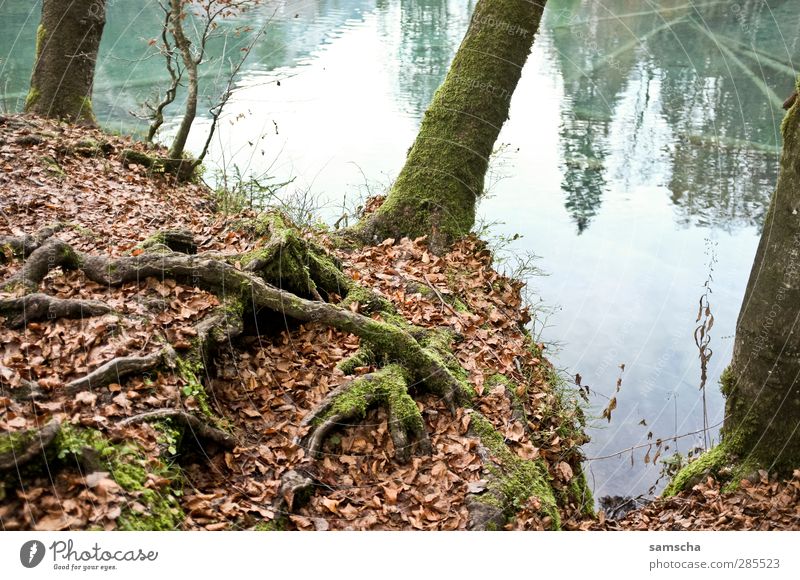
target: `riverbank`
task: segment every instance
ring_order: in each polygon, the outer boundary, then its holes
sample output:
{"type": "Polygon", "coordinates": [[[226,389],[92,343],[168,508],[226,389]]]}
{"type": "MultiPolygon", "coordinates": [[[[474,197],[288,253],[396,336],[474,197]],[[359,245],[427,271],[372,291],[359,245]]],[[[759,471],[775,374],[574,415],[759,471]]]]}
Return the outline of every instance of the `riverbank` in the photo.
{"type": "MultiPolygon", "coordinates": [[[[451,413],[438,395],[413,391],[433,451],[399,463],[387,411],[378,408],[327,438],[310,496],[287,506],[281,492],[283,477],[308,459],[293,437],[302,435],[304,417],[332,391],[349,381],[344,369],[361,377],[375,370],[374,361],[348,357],[359,352],[359,338],[326,327],[257,316],[248,321],[249,331],[216,354],[203,373],[166,365],[77,392],[65,392],[65,387],[115,358],[150,355],[166,340],[181,354],[191,349],[198,322],[220,305],[218,296],[190,285],[152,277],[111,289],[87,280],[79,270],[55,270],[44,278],[39,291],[66,300],[91,300],[109,307],[95,316],[64,318],[42,316],[24,326],[7,310],[0,326],[0,472],[0,519],[3,529],[466,529],[475,525],[475,501],[490,496],[489,508],[503,507],[493,526],[509,529],[644,530],[800,529],[800,474],[785,482],[763,475],[723,494],[713,480],[701,481],[692,489],[634,510],[617,522],[592,513],[592,500],[580,470],[583,416],[576,392],[564,383],[547,360],[545,345],[534,343],[524,329],[528,316],[520,299],[521,284],[495,272],[490,253],[479,239],[467,238],[441,259],[427,252],[424,240],[388,242],[354,251],[335,247],[333,231],[305,230],[303,236],[325,245],[342,263],[348,277],[394,306],[397,314],[418,329],[446,329],[453,340],[448,349],[476,394],[474,405],[451,413]],[[138,421],[145,414],[176,409],[202,422],[192,424],[177,414],[166,420],[138,421]],[[43,392],[34,400],[22,395],[33,380],[43,392]],[[20,450],[32,450],[35,457],[18,460],[20,450]],[[32,447],[30,433],[42,437],[32,447]]],[[[237,225],[257,217],[252,211],[235,215],[219,213],[213,192],[199,184],[177,184],[121,156],[132,145],[129,139],[30,118],[0,117],[0,184],[3,188],[1,237],[32,235],[45,229],[83,253],[123,257],[145,253],[155,231],[189,231],[200,252],[239,253],[251,251],[259,242],[237,225]]],[[[20,270],[14,247],[4,246],[0,268],[3,281],[20,270]]],[[[350,301],[352,311],[366,311],[366,304],[350,301]]]]}
{"type": "MultiPolygon", "coordinates": [[[[429,253],[423,240],[399,240],[355,250],[338,245],[334,231],[300,230],[299,238],[326,247],[350,281],[367,290],[364,300],[348,299],[349,310],[410,327],[472,393],[471,402],[451,412],[443,398],[416,385],[409,389],[432,450],[400,462],[392,405],[368,409],[350,425],[328,435],[314,464],[313,483],[296,499],[286,484],[288,475],[308,469],[309,456],[298,442],[310,429],[304,421],[331,392],[377,370],[379,361],[364,357],[359,338],[318,323],[302,323],[259,311],[244,316],[244,331],[203,359],[191,358],[204,320],[218,312],[226,298],[192,284],[154,277],[110,287],[88,280],[80,265],[50,271],[36,290],[41,294],[101,309],[95,315],[43,316],[24,324],[8,309],[2,328],[0,426],[6,435],[0,448],[0,466],[4,466],[0,516],[4,529],[553,529],[577,526],[592,514],[592,499],[582,473],[583,416],[576,392],[566,386],[547,360],[544,345],[535,343],[524,328],[529,316],[520,299],[521,284],[497,273],[483,241],[467,237],[442,258],[429,253]],[[145,370],[77,389],[112,360],[157,360],[145,370]],[[39,446],[35,438],[57,423],[57,433],[39,446]],[[167,343],[177,352],[174,360],[158,358],[167,343]],[[14,458],[25,455],[29,461],[16,470],[14,458]]],[[[3,188],[1,236],[14,241],[46,231],[84,255],[124,258],[171,251],[163,232],[180,230],[198,253],[247,255],[264,242],[252,227],[261,217],[250,211],[228,216],[215,211],[215,195],[200,184],[177,184],[122,155],[135,144],[124,138],[30,118],[6,117],[0,120],[0,183],[3,188]]],[[[6,281],[20,271],[17,247],[7,242],[0,277],[6,281]]]]}

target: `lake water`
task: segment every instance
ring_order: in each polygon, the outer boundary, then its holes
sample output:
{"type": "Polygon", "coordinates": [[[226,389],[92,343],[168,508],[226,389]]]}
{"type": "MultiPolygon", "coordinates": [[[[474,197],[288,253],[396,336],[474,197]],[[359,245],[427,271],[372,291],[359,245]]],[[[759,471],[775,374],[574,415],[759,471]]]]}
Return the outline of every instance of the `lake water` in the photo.
{"type": "MultiPolygon", "coordinates": [[[[551,345],[551,357],[568,376],[579,372],[594,392],[592,415],[598,417],[625,364],[613,420],[592,419],[587,457],[599,458],[648,441],[696,431],[703,427],[699,358],[693,337],[699,300],[713,260],[710,302],[715,317],[707,394],[708,424],[720,423],[724,405],[715,381],[730,359],[735,323],[770,194],[776,181],[782,101],[791,91],[800,32],[800,14],[790,0],[697,1],[549,0],[543,25],[512,102],[510,118],[499,139],[505,146],[495,162],[490,196],[480,204],[480,218],[493,224],[489,236],[520,236],[509,248],[519,255],[534,253],[547,276],[532,280],[533,297],[544,305],[536,331],[551,345]]],[[[207,166],[284,178],[296,176],[288,193],[308,191],[323,203],[323,214],[332,220],[368,190],[379,191],[399,171],[422,114],[441,80],[467,26],[474,0],[385,0],[293,1],[272,2],[247,20],[256,25],[269,21],[266,36],[252,52],[210,153],[207,166]]],[[[131,133],[145,126],[130,115],[165,77],[159,58],[144,58],[161,20],[155,1],[111,0],[98,66],[94,104],[101,125],[131,133]]],[[[40,4],[26,0],[0,0],[0,84],[4,108],[21,108],[30,74],[40,4]]],[[[596,495],[645,493],[658,477],[659,468],[644,464],[645,448],[586,463],[596,495]]],[[[222,56],[238,54],[237,39],[215,45],[203,80],[211,95],[228,66],[222,56]]],[[[190,149],[199,150],[209,121],[203,120],[192,133],[190,149]]],[[[681,438],[676,447],[684,452],[703,442],[700,435],[681,438]]]]}

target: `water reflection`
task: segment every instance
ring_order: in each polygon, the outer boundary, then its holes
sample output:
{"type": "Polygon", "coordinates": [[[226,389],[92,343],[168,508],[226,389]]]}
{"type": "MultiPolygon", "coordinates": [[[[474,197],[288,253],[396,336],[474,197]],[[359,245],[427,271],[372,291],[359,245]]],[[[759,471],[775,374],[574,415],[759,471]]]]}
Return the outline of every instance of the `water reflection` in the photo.
{"type": "Polygon", "coordinates": [[[460,42],[474,6],[474,0],[463,1],[433,0],[399,0],[399,2],[381,4],[379,11],[379,24],[384,41],[395,50],[395,54],[387,53],[387,65],[396,73],[394,89],[397,100],[403,103],[403,112],[420,119],[441,82],[460,42]],[[399,27],[399,39],[394,39],[399,27]],[[396,10],[399,4],[399,16],[396,10]]]}
{"type": "MultiPolygon", "coordinates": [[[[723,2],[690,5],[678,0],[659,4],[657,10],[643,10],[640,2],[555,2],[549,22],[565,94],[561,115],[565,207],[581,234],[599,210],[607,184],[604,161],[608,153],[608,130],[618,99],[633,74],[643,80],[639,92],[639,121],[651,98],[660,99],[659,111],[676,138],[666,150],[653,153],[668,156],[672,169],[669,185],[678,223],[730,227],[759,225],[777,174],[779,105],[794,83],[794,68],[785,61],[787,48],[777,41],[782,32],[779,21],[796,44],[798,19],[785,2],[745,2],[733,9],[723,2]],[[658,93],[653,92],[652,81],[658,80],[658,93]]],[[[641,139],[639,122],[632,124],[628,145],[632,156],[641,139]]]]}

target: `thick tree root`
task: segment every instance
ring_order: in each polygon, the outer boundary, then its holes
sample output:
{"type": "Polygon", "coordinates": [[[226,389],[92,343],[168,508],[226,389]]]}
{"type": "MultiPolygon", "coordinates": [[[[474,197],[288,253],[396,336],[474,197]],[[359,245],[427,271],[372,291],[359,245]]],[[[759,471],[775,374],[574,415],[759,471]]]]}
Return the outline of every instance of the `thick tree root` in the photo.
{"type": "Polygon", "coordinates": [[[101,315],[112,311],[111,307],[101,302],[93,300],[67,299],[56,298],[42,293],[32,293],[18,298],[0,299],[0,315],[5,316],[7,326],[11,328],[19,328],[30,322],[47,319],[64,318],[82,318],[101,315]]]}
{"type": "Polygon", "coordinates": [[[313,491],[314,483],[314,478],[313,474],[297,470],[289,470],[282,475],[278,496],[274,506],[276,512],[282,516],[290,513],[306,501],[313,491]]]}
{"type": "MultiPolygon", "coordinates": [[[[19,272],[1,285],[6,290],[37,292],[44,277],[55,268],[80,270],[87,279],[108,288],[153,277],[159,279],[169,278],[211,291],[222,299],[223,304],[195,326],[196,335],[189,353],[178,357],[170,346],[143,357],[124,357],[110,361],[86,376],[64,386],[71,393],[116,382],[126,375],[144,372],[162,365],[174,366],[182,377],[191,382],[199,382],[198,372],[208,370],[214,347],[230,341],[243,332],[243,313],[267,309],[297,321],[323,324],[361,338],[362,356],[352,361],[353,370],[362,363],[384,365],[375,372],[354,379],[334,391],[304,421],[310,430],[301,442],[313,456],[320,453],[326,436],[335,428],[364,417],[369,407],[382,406],[388,411],[389,427],[398,460],[407,461],[413,453],[429,453],[431,448],[422,417],[408,388],[423,388],[442,397],[452,411],[470,400],[473,394],[458,363],[445,352],[449,334],[419,330],[404,322],[385,299],[352,283],[323,249],[305,240],[279,216],[271,216],[255,232],[266,241],[257,251],[233,255],[214,253],[188,254],[175,252],[161,239],[137,255],[114,258],[84,254],[58,238],[48,238],[30,253],[19,272]],[[344,298],[340,305],[320,300],[344,298]],[[371,312],[375,318],[358,313],[371,312]],[[297,293],[317,299],[302,298],[297,293]]],[[[277,510],[289,511],[313,488],[313,461],[307,464],[308,472],[292,471],[283,476],[277,510]]],[[[230,448],[233,442],[228,435],[181,411],[163,410],[127,419],[121,424],[172,417],[208,439],[230,448]]]]}
{"type": "Polygon", "coordinates": [[[255,274],[264,280],[284,290],[306,297],[323,300],[323,295],[329,299],[334,295],[343,296],[348,293],[352,282],[342,273],[340,264],[320,246],[302,237],[296,227],[286,217],[279,213],[266,213],[256,219],[238,223],[238,228],[260,238],[262,242],[257,249],[237,258],[241,261],[242,269],[255,274]]]}
{"type": "Polygon", "coordinates": [[[189,230],[181,229],[171,229],[157,232],[149,237],[138,246],[146,251],[158,247],[164,247],[171,251],[187,254],[197,254],[197,244],[192,234],[189,230]]]}
{"type": "Polygon", "coordinates": [[[44,456],[46,451],[60,432],[61,426],[60,421],[52,420],[40,429],[35,429],[19,433],[7,433],[0,436],[0,474],[15,471],[29,463],[44,456]]]}
{"type": "Polygon", "coordinates": [[[408,461],[413,452],[430,453],[431,445],[425,430],[423,419],[415,402],[408,393],[408,384],[405,371],[399,365],[391,364],[373,373],[359,377],[333,390],[314,411],[303,420],[303,426],[310,426],[310,431],[299,441],[313,457],[319,456],[325,439],[331,431],[356,420],[363,419],[368,409],[375,406],[385,406],[389,414],[389,428],[395,448],[396,458],[402,462],[408,461]]]}
{"type": "Polygon", "coordinates": [[[144,422],[158,421],[169,419],[174,421],[189,431],[196,440],[207,440],[217,444],[227,449],[232,449],[236,444],[236,439],[223,431],[209,425],[199,418],[185,411],[169,408],[167,409],[160,409],[139,414],[120,421],[116,426],[123,427],[144,422]]]}
{"type": "Polygon", "coordinates": [[[0,236],[0,263],[4,263],[12,258],[21,259],[27,258],[30,254],[41,246],[45,241],[64,228],[64,224],[56,223],[43,228],[33,235],[13,236],[0,236]]]}
{"type": "Polygon", "coordinates": [[[227,261],[201,254],[193,256],[175,253],[165,254],[146,254],[116,259],[82,254],[61,240],[50,239],[30,255],[20,272],[5,283],[6,288],[20,284],[35,291],[47,272],[56,267],[80,269],[90,280],[102,285],[115,286],[149,277],[173,278],[197,285],[222,296],[231,301],[250,305],[255,310],[266,308],[303,322],[317,322],[357,336],[368,343],[373,352],[389,360],[398,362],[410,372],[414,381],[424,383],[428,389],[442,396],[452,409],[461,401],[470,398],[465,385],[454,376],[434,349],[423,347],[409,331],[399,325],[373,319],[337,305],[305,299],[267,283],[260,276],[238,269],[227,261]]]}

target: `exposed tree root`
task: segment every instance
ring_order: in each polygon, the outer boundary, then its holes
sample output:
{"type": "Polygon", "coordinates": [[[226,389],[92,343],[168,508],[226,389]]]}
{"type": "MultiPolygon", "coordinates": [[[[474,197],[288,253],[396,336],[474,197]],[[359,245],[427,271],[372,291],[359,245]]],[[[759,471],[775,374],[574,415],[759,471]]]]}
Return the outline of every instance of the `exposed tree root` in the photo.
{"type": "Polygon", "coordinates": [[[41,293],[31,293],[18,298],[0,299],[0,315],[8,317],[6,323],[10,328],[19,328],[30,322],[46,319],[65,318],[81,318],[101,315],[112,311],[111,307],[101,302],[93,300],[67,299],[61,299],[41,293]]]}
{"type": "Polygon", "coordinates": [[[32,236],[28,234],[20,236],[0,236],[0,263],[3,263],[13,258],[21,259],[26,258],[34,251],[40,247],[45,241],[59,231],[63,229],[64,225],[59,223],[44,227],[32,236]]]}
{"type": "Polygon", "coordinates": [[[296,227],[284,215],[277,213],[267,213],[256,219],[240,222],[237,227],[263,240],[258,249],[237,258],[241,261],[242,270],[256,274],[264,280],[284,290],[306,297],[323,300],[323,295],[329,300],[334,296],[345,296],[353,284],[342,272],[341,266],[336,259],[315,243],[302,237],[296,227]]]}
{"type": "Polygon", "coordinates": [[[314,477],[312,473],[298,470],[289,470],[282,475],[277,501],[274,506],[277,513],[282,514],[287,514],[307,500],[313,490],[314,484],[314,477]]]}
{"type": "Polygon", "coordinates": [[[407,374],[400,365],[391,364],[373,373],[359,377],[333,390],[314,411],[303,420],[303,426],[309,426],[310,430],[300,442],[312,456],[318,456],[325,439],[331,431],[348,423],[363,418],[369,408],[380,405],[385,406],[389,414],[389,428],[395,448],[396,458],[402,462],[408,461],[412,452],[416,450],[422,453],[430,453],[431,447],[424,425],[423,419],[415,402],[408,393],[407,374]],[[408,443],[411,436],[412,443],[408,443]]]}
{"type": "Polygon", "coordinates": [[[60,431],[61,425],[59,421],[52,420],[40,429],[35,429],[19,433],[6,433],[0,437],[0,473],[15,471],[36,459],[42,457],[47,449],[53,442],[60,431]]]}
{"type": "Polygon", "coordinates": [[[0,394],[19,401],[28,400],[37,400],[46,397],[46,392],[37,382],[27,380],[16,375],[15,371],[0,364],[0,385],[7,385],[10,390],[0,389],[0,394]]]}
{"type": "Polygon", "coordinates": [[[376,354],[403,365],[414,381],[424,382],[428,389],[442,396],[453,410],[459,400],[466,400],[468,395],[464,385],[451,373],[434,349],[424,347],[408,330],[400,325],[373,319],[334,304],[304,299],[264,281],[260,276],[250,272],[239,270],[230,261],[238,262],[232,258],[221,260],[218,255],[147,254],[116,259],[82,254],[60,239],[50,239],[30,255],[20,272],[3,284],[7,288],[19,285],[35,291],[47,272],[56,267],[81,270],[89,279],[101,285],[114,286],[151,277],[161,279],[170,277],[197,285],[224,297],[228,301],[247,304],[254,310],[266,308],[303,322],[317,322],[357,336],[368,343],[376,354]]]}
{"type": "Polygon", "coordinates": [[[227,449],[232,449],[236,444],[235,438],[221,430],[209,425],[199,418],[183,410],[169,408],[146,412],[124,419],[117,424],[118,428],[140,423],[170,419],[180,424],[184,429],[188,429],[195,438],[211,441],[227,449]]]}
{"type": "MultiPolygon", "coordinates": [[[[241,226],[250,229],[263,241],[258,249],[244,254],[192,253],[193,241],[181,234],[177,245],[161,232],[140,246],[146,251],[134,255],[116,258],[84,254],[63,241],[50,236],[29,253],[20,270],[1,285],[6,290],[28,292],[16,301],[57,303],[37,293],[46,274],[56,268],[79,270],[93,282],[109,288],[150,278],[170,278],[205,289],[219,296],[223,304],[194,326],[196,334],[189,353],[178,356],[169,344],[148,356],[116,358],[64,387],[68,393],[104,386],[127,375],[145,372],[163,365],[171,366],[189,383],[199,383],[202,370],[207,373],[216,347],[231,341],[243,332],[244,313],[266,309],[300,322],[316,322],[362,338],[362,350],[351,362],[349,372],[366,365],[379,365],[377,371],[355,378],[332,392],[303,422],[310,428],[300,443],[308,448],[312,457],[318,455],[327,436],[335,429],[362,418],[370,407],[383,406],[389,414],[389,428],[398,461],[407,461],[413,454],[430,453],[431,447],[418,406],[409,393],[409,388],[424,388],[442,397],[452,411],[471,400],[472,392],[457,361],[445,351],[451,335],[414,328],[397,316],[391,304],[379,295],[356,285],[341,272],[340,265],[319,246],[306,240],[277,213],[241,226]],[[340,300],[339,305],[324,300],[340,300]],[[357,311],[372,313],[373,318],[357,311]]],[[[164,409],[125,419],[120,425],[171,418],[199,436],[231,449],[235,442],[233,437],[180,409],[164,409]]],[[[305,463],[306,471],[291,471],[283,476],[277,510],[290,511],[306,497],[314,485],[314,459],[305,463]]],[[[32,397],[42,391],[32,382],[29,389],[20,389],[18,379],[16,391],[32,397]]],[[[200,402],[202,413],[213,417],[206,403],[200,402]]]]}
{"type": "Polygon", "coordinates": [[[153,369],[163,364],[171,365],[175,358],[175,352],[170,345],[143,357],[118,357],[102,365],[87,375],[79,379],[72,381],[65,386],[62,392],[73,394],[82,391],[96,389],[107,385],[113,382],[119,382],[121,378],[136,373],[143,373],[153,369]]]}
{"type": "Polygon", "coordinates": [[[197,244],[192,233],[188,230],[182,229],[171,229],[158,232],[152,235],[139,245],[142,249],[150,249],[157,246],[163,246],[172,251],[187,254],[197,254],[197,244]]]}

